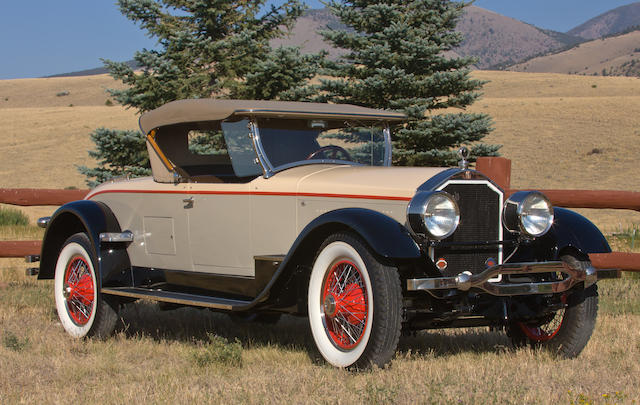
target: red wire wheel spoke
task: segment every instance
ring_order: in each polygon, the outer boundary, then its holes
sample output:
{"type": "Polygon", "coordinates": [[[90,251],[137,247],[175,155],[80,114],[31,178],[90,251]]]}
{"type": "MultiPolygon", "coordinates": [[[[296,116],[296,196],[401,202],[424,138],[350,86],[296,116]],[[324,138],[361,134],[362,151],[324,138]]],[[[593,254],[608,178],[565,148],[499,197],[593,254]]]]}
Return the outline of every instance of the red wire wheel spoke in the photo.
{"type": "Polygon", "coordinates": [[[368,307],[366,286],[362,274],[356,265],[350,261],[344,260],[338,262],[332,266],[328,273],[324,284],[321,298],[324,315],[324,324],[327,334],[334,345],[343,350],[350,350],[358,345],[365,333],[368,319],[368,307]]]}
{"type": "MultiPolygon", "coordinates": [[[[532,326],[525,323],[520,323],[520,328],[531,341],[536,342],[546,342],[555,337],[561,328],[565,313],[565,309],[563,308],[558,310],[550,321],[538,326],[532,326]]],[[[562,303],[566,305],[566,296],[563,295],[561,299],[562,303]]]]}
{"type": "Polygon", "coordinates": [[[64,290],[63,294],[65,298],[67,311],[74,323],[80,326],[86,325],[91,317],[94,306],[94,292],[95,294],[94,284],[89,265],[83,257],[79,256],[75,256],[68,263],[64,278],[64,290]]]}

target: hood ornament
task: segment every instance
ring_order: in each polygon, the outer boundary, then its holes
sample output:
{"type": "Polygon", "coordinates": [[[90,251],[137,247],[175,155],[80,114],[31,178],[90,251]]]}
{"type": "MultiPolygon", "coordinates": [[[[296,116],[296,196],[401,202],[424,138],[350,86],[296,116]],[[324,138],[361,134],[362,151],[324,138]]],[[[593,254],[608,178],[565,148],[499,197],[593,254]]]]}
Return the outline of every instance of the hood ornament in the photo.
{"type": "Polygon", "coordinates": [[[467,170],[469,166],[469,162],[468,159],[470,155],[470,153],[467,147],[463,146],[459,148],[457,153],[460,160],[458,164],[461,169],[463,170],[467,170]]]}

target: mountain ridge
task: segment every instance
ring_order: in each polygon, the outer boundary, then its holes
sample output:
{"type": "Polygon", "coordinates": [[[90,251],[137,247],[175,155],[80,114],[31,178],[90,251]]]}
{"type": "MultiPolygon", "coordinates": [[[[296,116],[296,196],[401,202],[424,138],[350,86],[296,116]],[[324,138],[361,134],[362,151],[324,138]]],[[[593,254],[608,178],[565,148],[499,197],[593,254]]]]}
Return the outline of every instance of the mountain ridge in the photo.
{"type": "MultiPolygon", "coordinates": [[[[638,10],[638,23],[640,23],[640,1],[626,6],[619,7],[597,16],[565,33],[545,29],[472,5],[467,7],[460,19],[457,28],[465,38],[459,47],[447,53],[447,57],[476,57],[478,62],[472,68],[483,69],[505,69],[539,57],[564,52],[573,48],[586,40],[575,34],[586,32],[594,27],[601,29],[606,25],[608,31],[615,30],[612,26],[600,22],[605,15],[611,21],[620,19],[611,17],[630,10],[638,10]]],[[[308,10],[297,22],[288,36],[271,41],[272,46],[299,46],[303,53],[316,53],[325,49],[329,54],[329,58],[336,59],[345,54],[346,50],[337,49],[324,42],[318,31],[324,29],[348,29],[326,8],[308,10]]],[[[108,73],[104,67],[48,76],[55,77],[82,76],[108,73]]],[[[624,26],[625,30],[631,29],[626,24],[616,25],[617,29],[624,26]]],[[[128,61],[131,67],[136,67],[135,62],[128,61]]]]}
{"type": "Polygon", "coordinates": [[[590,40],[621,33],[635,26],[640,28],[640,2],[637,2],[618,7],[601,14],[575,27],[567,32],[567,34],[584,38],[590,40]]]}

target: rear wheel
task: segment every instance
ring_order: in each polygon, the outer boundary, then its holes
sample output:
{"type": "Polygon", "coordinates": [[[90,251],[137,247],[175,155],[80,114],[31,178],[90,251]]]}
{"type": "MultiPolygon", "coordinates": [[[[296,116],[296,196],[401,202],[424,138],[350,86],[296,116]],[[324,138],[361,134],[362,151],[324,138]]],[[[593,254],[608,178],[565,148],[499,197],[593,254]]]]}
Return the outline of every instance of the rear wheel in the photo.
{"type": "Polygon", "coordinates": [[[103,296],[99,291],[96,275],[96,262],[89,239],[85,233],[76,233],[66,240],[59,254],[56,265],[55,272],[54,292],[58,316],[65,330],[71,335],[78,338],[89,336],[105,337],[111,334],[116,326],[117,314],[114,308],[104,300],[103,296]]]}
{"type": "MultiPolygon", "coordinates": [[[[515,346],[529,345],[546,349],[562,357],[569,358],[577,357],[589,341],[595,325],[598,307],[598,297],[597,288],[595,284],[585,289],[578,289],[566,294],[561,297],[564,307],[551,316],[536,322],[513,322],[509,327],[509,334],[515,346]]],[[[589,265],[589,262],[581,261],[572,256],[563,256],[563,260],[573,267],[584,268],[589,265]]]]}
{"type": "Polygon", "coordinates": [[[316,346],[325,360],[334,366],[364,368],[375,364],[381,368],[390,361],[396,349],[400,333],[402,300],[399,276],[396,268],[385,265],[376,259],[367,246],[356,236],[349,234],[335,234],[326,239],[320,249],[313,266],[309,283],[308,300],[309,321],[316,346]]]}

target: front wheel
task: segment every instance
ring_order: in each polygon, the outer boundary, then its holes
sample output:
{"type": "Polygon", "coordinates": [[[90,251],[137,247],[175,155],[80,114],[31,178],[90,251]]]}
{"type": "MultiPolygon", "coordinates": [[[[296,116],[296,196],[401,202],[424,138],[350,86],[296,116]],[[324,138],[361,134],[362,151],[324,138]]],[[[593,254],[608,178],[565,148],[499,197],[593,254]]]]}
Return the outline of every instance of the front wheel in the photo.
{"type": "Polygon", "coordinates": [[[326,239],[320,248],[311,272],[308,293],[308,312],[310,325],[314,340],[320,353],[327,362],[338,367],[366,368],[372,365],[383,367],[390,361],[397,347],[401,326],[402,297],[399,276],[396,268],[385,265],[378,260],[360,238],[350,234],[335,234],[326,239]]]}
{"type": "Polygon", "coordinates": [[[104,299],[103,295],[99,292],[95,269],[96,263],[90,241],[85,233],[76,233],[66,240],[59,254],[56,265],[55,272],[54,293],[58,315],[64,329],[72,336],[78,338],[89,336],[105,337],[113,333],[117,320],[117,314],[114,308],[104,299]]]}
{"type": "MultiPolygon", "coordinates": [[[[574,358],[578,356],[589,341],[595,326],[598,307],[598,301],[597,284],[587,288],[576,290],[561,297],[564,307],[558,311],[552,316],[538,322],[514,322],[509,325],[508,332],[514,345],[521,346],[528,343],[533,347],[540,347],[548,350],[553,353],[565,358],[574,358]]],[[[589,262],[579,261],[571,256],[564,256],[563,260],[572,266],[587,266],[589,262]]]]}

